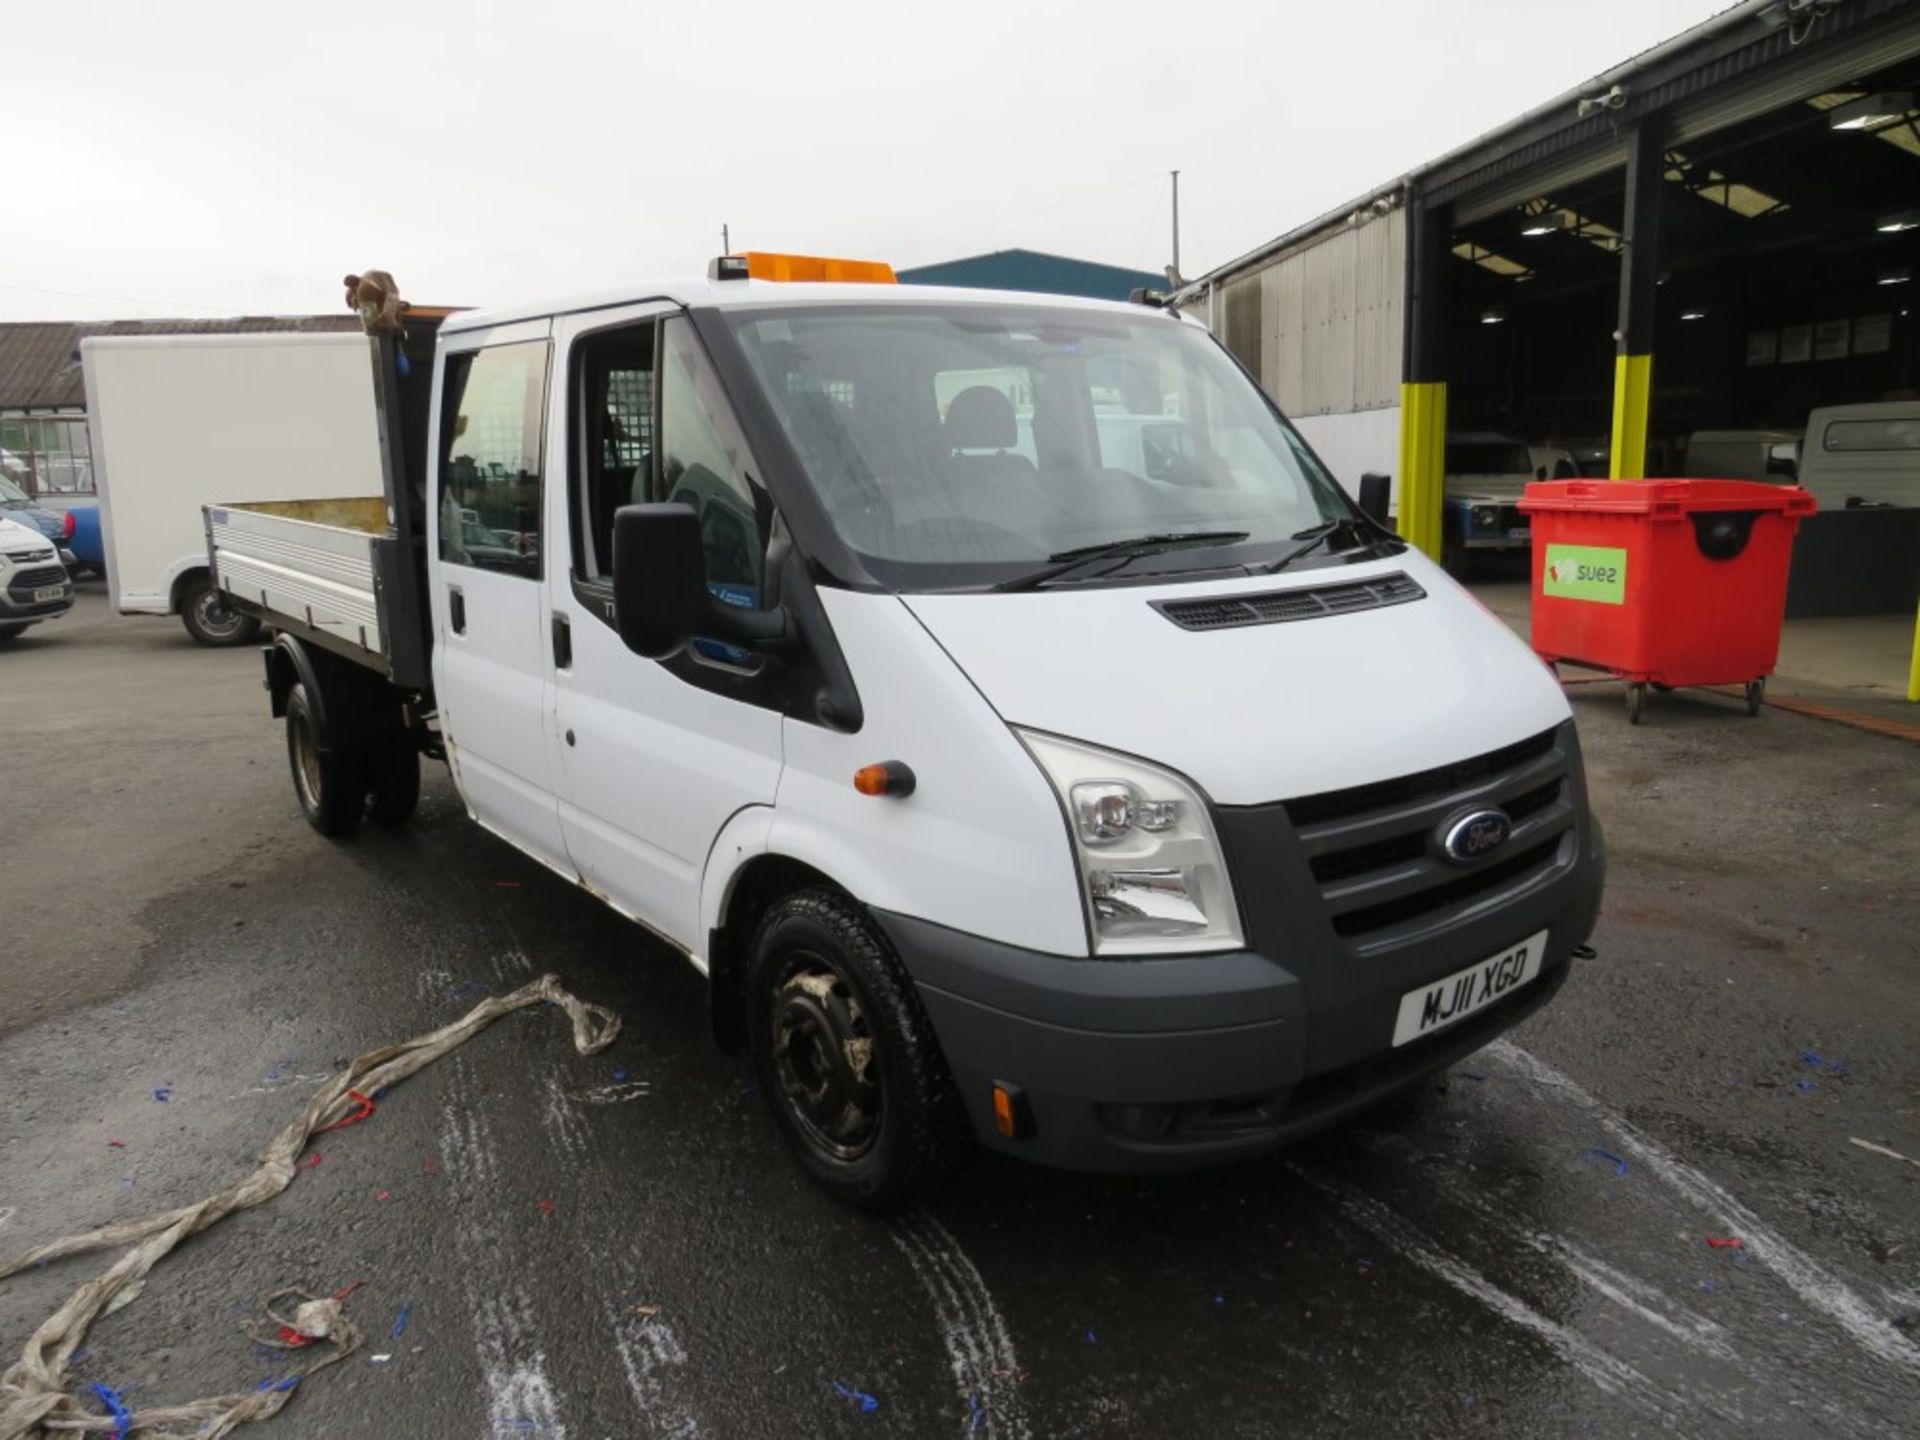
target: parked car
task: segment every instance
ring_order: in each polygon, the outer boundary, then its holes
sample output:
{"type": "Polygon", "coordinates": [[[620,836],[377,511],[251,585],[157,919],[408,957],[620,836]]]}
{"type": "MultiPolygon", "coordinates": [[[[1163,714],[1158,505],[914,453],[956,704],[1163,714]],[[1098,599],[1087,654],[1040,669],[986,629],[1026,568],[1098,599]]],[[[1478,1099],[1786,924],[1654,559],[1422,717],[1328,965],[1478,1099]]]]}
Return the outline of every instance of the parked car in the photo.
{"type": "Polygon", "coordinates": [[[0,643],[10,642],[32,625],[68,612],[74,603],[74,588],[58,557],[55,546],[39,531],[9,518],[0,520],[0,643]]]}
{"type": "Polygon", "coordinates": [[[70,514],[48,509],[11,481],[0,475],[0,516],[34,531],[54,544],[58,552],[58,560],[63,566],[73,564],[75,558],[69,547],[76,523],[70,514]]]}
{"type": "Polygon", "coordinates": [[[1799,473],[1802,439],[1800,432],[1778,429],[1695,431],[1688,437],[1682,468],[1686,478],[1722,478],[1794,484],[1799,473]]]}
{"type": "Polygon", "coordinates": [[[66,513],[71,522],[69,548],[74,558],[68,564],[69,571],[77,577],[82,571],[105,577],[107,573],[100,510],[96,502],[89,498],[69,505],[66,513]]]}
{"type": "Polygon", "coordinates": [[[1535,478],[1535,463],[1526,443],[1501,434],[1471,432],[1449,435],[1446,439],[1443,526],[1443,555],[1448,568],[1458,571],[1478,552],[1517,550],[1530,545],[1531,525],[1516,507],[1526,485],[1535,478]]]}
{"type": "Polygon", "coordinates": [[[1798,482],[1815,495],[1823,510],[1881,507],[1920,507],[1920,401],[1898,401],[1821,408],[1810,414],[1798,482]]]}

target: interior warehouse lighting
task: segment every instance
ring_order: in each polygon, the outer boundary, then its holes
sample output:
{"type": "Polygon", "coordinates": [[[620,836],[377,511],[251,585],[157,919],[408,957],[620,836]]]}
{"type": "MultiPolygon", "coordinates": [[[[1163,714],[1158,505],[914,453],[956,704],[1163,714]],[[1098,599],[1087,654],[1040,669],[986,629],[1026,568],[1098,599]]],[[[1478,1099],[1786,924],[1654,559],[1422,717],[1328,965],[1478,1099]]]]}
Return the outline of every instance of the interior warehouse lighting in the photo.
{"type": "Polygon", "coordinates": [[[1489,325],[1503,323],[1508,317],[1508,312],[1503,307],[1492,307],[1483,311],[1479,317],[1482,324],[1489,325]]]}
{"type": "Polygon", "coordinates": [[[1881,273],[1876,282],[1882,286],[1888,286],[1908,283],[1911,279],[1911,272],[1909,268],[1903,267],[1881,273]]]}
{"type": "Polygon", "coordinates": [[[1877,223],[1876,228],[1879,232],[1888,234],[1899,233],[1920,227],[1920,210],[1909,210],[1882,217],[1877,223]]]}
{"type": "Polygon", "coordinates": [[[1829,112],[1830,127],[1835,130],[1859,131],[1866,130],[1901,119],[1913,108],[1913,94],[1909,90],[1864,96],[1836,107],[1829,112]]]}
{"type": "Polygon", "coordinates": [[[1682,311],[1678,318],[1683,321],[1691,321],[1703,319],[1707,315],[1704,310],[1695,308],[1682,311]]]}

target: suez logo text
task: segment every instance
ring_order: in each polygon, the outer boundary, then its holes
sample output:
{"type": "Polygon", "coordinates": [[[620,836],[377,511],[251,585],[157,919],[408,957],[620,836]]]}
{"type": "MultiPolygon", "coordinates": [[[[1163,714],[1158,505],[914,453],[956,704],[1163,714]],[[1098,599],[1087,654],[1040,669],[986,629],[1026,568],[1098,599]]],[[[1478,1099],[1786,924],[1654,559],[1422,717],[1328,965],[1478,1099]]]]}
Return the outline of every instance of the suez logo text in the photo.
{"type": "Polygon", "coordinates": [[[1542,562],[1542,593],[1547,596],[1565,599],[1619,605],[1626,603],[1627,553],[1624,548],[1549,544],[1542,562]]]}
{"type": "Polygon", "coordinates": [[[1420,1020],[1420,1029],[1425,1030],[1462,1012],[1480,1007],[1527,977],[1530,945],[1522,945],[1509,953],[1456,977],[1451,987],[1436,987],[1426,993],[1420,1020]]]}

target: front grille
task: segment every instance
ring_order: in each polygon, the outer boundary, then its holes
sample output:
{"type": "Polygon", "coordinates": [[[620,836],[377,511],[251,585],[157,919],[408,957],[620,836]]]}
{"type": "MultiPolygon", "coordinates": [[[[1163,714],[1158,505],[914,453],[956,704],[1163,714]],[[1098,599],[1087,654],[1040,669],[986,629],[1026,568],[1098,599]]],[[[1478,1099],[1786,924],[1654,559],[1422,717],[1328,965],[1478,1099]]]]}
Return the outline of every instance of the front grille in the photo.
{"type": "Polygon", "coordinates": [[[55,557],[55,550],[50,547],[31,550],[11,552],[6,557],[15,564],[36,564],[52,561],[55,557]]]}
{"type": "Polygon", "coordinates": [[[1450,765],[1345,790],[1296,799],[1286,804],[1337,935],[1351,940],[1425,920],[1440,925],[1500,889],[1524,886],[1533,876],[1559,864],[1562,839],[1575,820],[1567,790],[1568,758],[1552,729],[1515,744],[1450,765]],[[1437,842],[1446,826],[1471,809],[1485,807],[1503,809],[1513,826],[1507,843],[1484,860],[1462,864],[1445,856],[1437,842]]]}
{"type": "Polygon", "coordinates": [[[1154,608],[1183,629],[1203,631],[1322,618],[1421,600],[1427,592],[1415,581],[1401,572],[1369,579],[1327,586],[1293,588],[1251,595],[1221,596],[1190,600],[1152,602],[1154,608]]]}
{"type": "Polygon", "coordinates": [[[1424,796],[1459,790],[1484,777],[1512,769],[1554,748],[1555,731],[1549,730],[1495,752],[1423,772],[1343,790],[1312,795],[1286,802],[1286,813],[1296,826],[1312,825],[1418,799],[1424,796]]]}
{"type": "Polygon", "coordinates": [[[1439,910],[1458,906],[1465,902],[1544,866],[1554,858],[1560,844],[1558,835],[1546,843],[1433,887],[1388,902],[1335,916],[1333,929],[1344,937],[1360,935],[1439,910]]]}
{"type": "Polygon", "coordinates": [[[15,593],[30,593],[33,589],[65,584],[68,578],[64,569],[56,564],[39,569],[23,570],[16,573],[9,583],[8,589],[15,593]]]}

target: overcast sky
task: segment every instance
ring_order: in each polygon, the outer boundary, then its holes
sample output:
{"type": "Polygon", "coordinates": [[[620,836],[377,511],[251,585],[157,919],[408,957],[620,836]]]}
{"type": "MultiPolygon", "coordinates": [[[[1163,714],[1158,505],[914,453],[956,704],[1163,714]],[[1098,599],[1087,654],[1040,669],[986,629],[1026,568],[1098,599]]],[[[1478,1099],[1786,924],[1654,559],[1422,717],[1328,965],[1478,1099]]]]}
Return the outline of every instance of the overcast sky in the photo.
{"type": "Polygon", "coordinates": [[[1183,270],[1193,276],[1499,124],[1725,7],[1725,0],[1245,0],[903,3],[573,3],[569,0],[397,0],[380,4],[11,2],[5,6],[0,132],[8,140],[0,228],[0,320],[327,311],[341,306],[340,275],[369,266],[392,270],[415,302],[483,304],[703,271],[729,222],[735,245],[923,263],[1017,245],[1156,270],[1169,259],[1168,169],[1181,168],[1183,270]]]}

